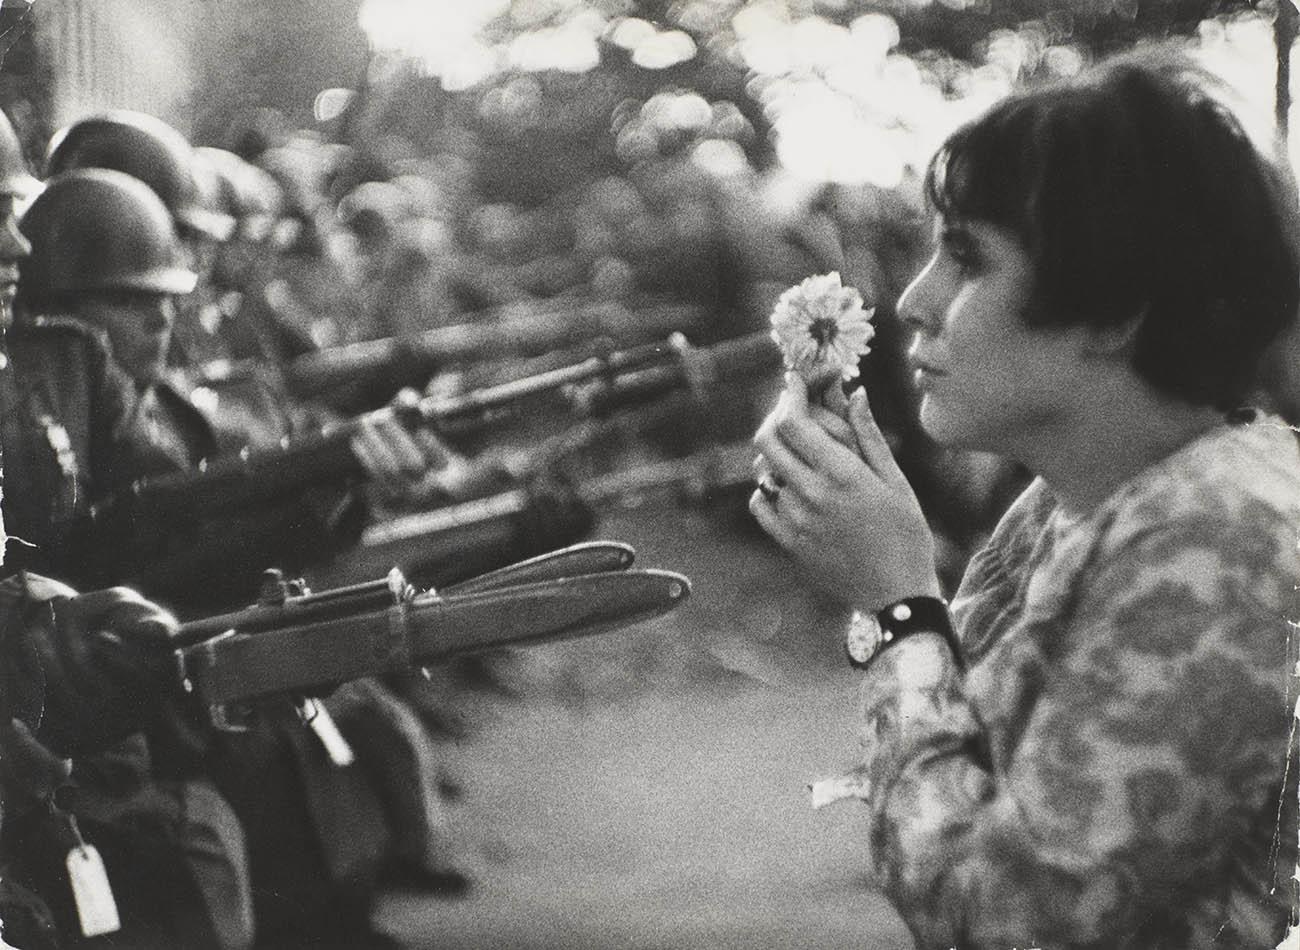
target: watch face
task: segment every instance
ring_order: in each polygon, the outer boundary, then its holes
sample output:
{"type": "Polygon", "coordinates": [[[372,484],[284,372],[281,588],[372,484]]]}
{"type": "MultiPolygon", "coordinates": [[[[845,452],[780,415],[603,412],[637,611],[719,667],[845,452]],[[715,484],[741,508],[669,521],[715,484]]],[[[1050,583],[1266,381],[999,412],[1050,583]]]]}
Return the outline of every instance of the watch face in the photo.
{"type": "Polygon", "coordinates": [[[848,629],[846,643],[848,654],[853,662],[863,664],[869,662],[881,648],[883,641],[883,629],[874,614],[866,614],[854,613],[848,629]]]}

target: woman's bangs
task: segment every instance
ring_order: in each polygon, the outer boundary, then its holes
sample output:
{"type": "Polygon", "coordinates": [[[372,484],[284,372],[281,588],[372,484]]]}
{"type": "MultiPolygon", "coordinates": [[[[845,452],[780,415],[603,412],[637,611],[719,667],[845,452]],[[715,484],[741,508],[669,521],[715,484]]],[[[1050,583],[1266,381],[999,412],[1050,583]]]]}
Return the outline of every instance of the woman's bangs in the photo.
{"type": "Polygon", "coordinates": [[[1024,175],[1027,155],[1019,146],[1006,147],[1004,136],[981,135],[982,125],[974,125],[955,133],[935,155],[927,171],[925,190],[927,198],[935,211],[944,218],[980,220],[1006,227],[1018,233],[1023,232],[1028,208],[1032,203],[1027,192],[1029,176],[1024,175]]]}

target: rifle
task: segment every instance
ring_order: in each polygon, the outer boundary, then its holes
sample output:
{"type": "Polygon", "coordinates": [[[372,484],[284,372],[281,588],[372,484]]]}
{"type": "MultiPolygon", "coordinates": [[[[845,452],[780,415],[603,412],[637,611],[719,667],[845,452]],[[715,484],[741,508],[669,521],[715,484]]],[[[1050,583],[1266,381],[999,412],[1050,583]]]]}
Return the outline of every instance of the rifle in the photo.
{"type": "Polygon", "coordinates": [[[630,570],[636,553],[621,542],[593,542],[562,549],[478,577],[440,591],[415,589],[395,567],[384,578],[314,594],[270,571],[258,604],[244,610],[193,621],[180,627],[176,654],[182,685],[208,708],[216,725],[230,725],[225,706],[278,694],[317,695],[346,680],[414,669],[456,656],[511,646],[526,646],[604,633],[655,617],[680,606],[691,592],[686,576],[665,570],[630,570]]]}
{"type": "MultiPolygon", "coordinates": [[[[684,388],[700,396],[717,382],[750,378],[779,366],[779,353],[766,333],[758,333],[702,348],[691,347],[679,333],[665,342],[643,345],[449,397],[428,396],[409,407],[377,409],[367,417],[397,416],[405,425],[432,425],[455,431],[482,424],[545,394],[566,392],[570,410],[581,417],[602,415],[684,388]]],[[[96,516],[125,507],[158,519],[182,514],[202,517],[251,507],[315,486],[337,483],[364,473],[349,443],[365,415],[287,444],[277,450],[240,453],[211,460],[196,470],[137,479],[128,494],[99,507],[96,516]]]]}
{"type": "MultiPolygon", "coordinates": [[[[501,553],[521,549],[521,520],[527,518],[535,499],[527,489],[512,489],[486,497],[388,519],[366,527],[356,545],[326,563],[315,564],[303,572],[318,585],[339,585],[397,564],[408,576],[435,583],[463,577],[465,572],[504,561],[501,553]]],[[[701,451],[683,458],[658,461],[584,480],[573,488],[576,502],[596,511],[667,490],[674,491],[690,504],[730,497],[734,489],[752,490],[754,448],[747,440],[701,451]]]]}
{"type": "MultiPolygon", "coordinates": [[[[629,308],[609,301],[538,311],[509,308],[482,314],[476,322],[432,329],[414,336],[386,338],[331,347],[297,357],[277,370],[287,392],[302,399],[322,399],[342,387],[382,389],[381,402],[404,385],[421,386],[437,371],[450,365],[477,363],[489,359],[536,356],[557,349],[573,348],[593,340],[613,341],[616,346],[636,345],[701,326],[705,311],[695,306],[659,304],[629,308]]],[[[252,375],[266,367],[264,360],[214,360],[196,369],[192,380],[197,385],[218,385],[252,375]]]]}

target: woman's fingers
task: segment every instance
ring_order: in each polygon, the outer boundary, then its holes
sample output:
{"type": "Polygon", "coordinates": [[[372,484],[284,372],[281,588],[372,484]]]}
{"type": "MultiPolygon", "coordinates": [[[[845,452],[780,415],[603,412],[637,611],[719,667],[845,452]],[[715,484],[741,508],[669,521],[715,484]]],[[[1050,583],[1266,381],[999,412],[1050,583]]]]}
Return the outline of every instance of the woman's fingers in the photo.
{"type": "Polygon", "coordinates": [[[801,457],[790,449],[782,435],[774,427],[765,432],[762,429],[754,441],[760,453],[761,464],[756,463],[756,473],[761,478],[765,474],[771,477],[778,486],[806,485],[820,477],[816,470],[801,457]]]}
{"type": "Polygon", "coordinates": [[[374,423],[368,419],[363,419],[351,440],[351,447],[369,476],[375,480],[385,479],[397,466],[396,459],[392,458],[374,432],[374,423]]]}
{"type": "Polygon", "coordinates": [[[876,423],[870,409],[865,390],[857,389],[849,400],[848,409],[848,419],[856,438],[857,446],[868,466],[882,479],[893,481],[903,478],[886,438],[876,423]]]}
{"type": "Polygon", "coordinates": [[[384,457],[394,459],[396,463],[395,474],[406,477],[420,477],[429,466],[425,453],[405,427],[394,418],[380,419],[371,431],[384,457]]]}
{"type": "Polygon", "coordinates": [[[837,375],[830,383],[824,386],[818,399],[811,403],[813,409],[822,408],[843,419],[847,408],[847,398],[844,391],[841,379],[837,375]]]}
{"type": "MultiPolygon", "coordinates": [[[[774,443],[780,445],[786,457],[795,458],[807,469],[817,474],[822,481],[841,486],[857,483],[871,472],[859,455],[856,446],[851,447],[835,439],[805,411],[788,416],[774,427],[774,443]]],[[[774,460],[778,474],[785,474],[780,465],[784,461],[782,457],[774,460]]],[[[765,448],[770,458],[772,453],[765,448]]]]}
{"type": "Polygon", "coordinates": [[[833,438],[850,449],[856,450],[858,446],[856,435],[851,425],[843,416],[821,405],[814,405],[809,408],[810,417],[833,438]]]}
{"type": "Polygon", "coordinates": [[[748,508],[764,531],[787,551],[794,550],[800,541],[800,525],[804,524],[805,503],[798,493],[782,488],[774,492],[764,489],[760,482],[760,486],[751,496],[748,508]]]}

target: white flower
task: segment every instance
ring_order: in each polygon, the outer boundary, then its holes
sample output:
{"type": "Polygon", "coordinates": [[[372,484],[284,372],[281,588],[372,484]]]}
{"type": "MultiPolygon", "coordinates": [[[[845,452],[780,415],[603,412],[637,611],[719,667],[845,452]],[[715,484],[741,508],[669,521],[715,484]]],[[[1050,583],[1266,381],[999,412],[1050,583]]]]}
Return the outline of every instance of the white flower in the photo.
{"type": "Polygon", "coordinates": [[[837,378],[847,380],[858,375],[858,356],[869,352],[868,343],[876,333],[870,321],[875,309],[865,309],[862,297],[856,289],[843,286],[838,271],[806,279],[785,291],[778,300],[771,317],[773,339],[781,348],[786,367],[797,372],[810,385],[823,384],[837,378]]]}

